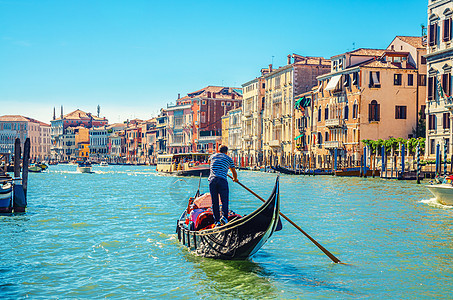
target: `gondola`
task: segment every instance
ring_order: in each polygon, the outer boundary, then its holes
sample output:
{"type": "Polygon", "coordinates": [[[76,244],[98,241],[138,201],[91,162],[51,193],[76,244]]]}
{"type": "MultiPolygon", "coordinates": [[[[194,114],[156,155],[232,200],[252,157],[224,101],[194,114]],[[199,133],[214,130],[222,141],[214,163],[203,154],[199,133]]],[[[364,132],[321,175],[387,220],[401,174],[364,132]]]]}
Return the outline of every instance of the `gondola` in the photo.
{"type": "Polygon", "coordinates": [[[274,169],[274,170],[283,174],[295,175],[297,171],[293,170],[280,166],[276,166],[272,168],[274,169]]]}
{"type": "Polygon", "coordinates": [[[281,229],[281,224],[279,218],[279,209],[280,205],[279,190],[279,177],[277,176],[276,182],[272,193],[268,199],[257,209],[248,215],[238,218],[233,219],[226,224],[221,226],[199,231],[190,230],[186,223],[187,210],[185,210],[177,222],[176,230],[179,241],[193,253],[198,256],[217,259],[234,260],[246,259],[257,252],[271,236],[274,232],[281,229]]]}

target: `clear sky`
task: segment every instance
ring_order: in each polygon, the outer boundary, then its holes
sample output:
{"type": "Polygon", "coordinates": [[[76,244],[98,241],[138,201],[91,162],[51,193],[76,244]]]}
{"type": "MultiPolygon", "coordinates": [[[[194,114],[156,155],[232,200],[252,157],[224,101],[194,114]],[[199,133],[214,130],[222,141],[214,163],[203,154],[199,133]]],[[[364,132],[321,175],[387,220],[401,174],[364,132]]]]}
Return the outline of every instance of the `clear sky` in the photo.
{"type": "Polygon", "coordinates": [[[259,70],[273,62],[275,67],[286,65],[287,54],[297,53],[301,55],[330,57],[357,48],[386,48],[396,35],[416,36],[421,34],[421,25],[427,21],[427,0],[319,1],[159,1],[147,0],[124,1],[106,0],[0,0],[0,114],[18,114],[49,122],[55,106],[58,115],[62,104],[65,114],[78,108],[95,114],[97,105],[101,105],[101,116],[107,117],[111,123],[133,118],[149,119],[168,103],[175,102],[178,93],[183,95],[209,85],[238,86],[259,76],[259,70]]]}

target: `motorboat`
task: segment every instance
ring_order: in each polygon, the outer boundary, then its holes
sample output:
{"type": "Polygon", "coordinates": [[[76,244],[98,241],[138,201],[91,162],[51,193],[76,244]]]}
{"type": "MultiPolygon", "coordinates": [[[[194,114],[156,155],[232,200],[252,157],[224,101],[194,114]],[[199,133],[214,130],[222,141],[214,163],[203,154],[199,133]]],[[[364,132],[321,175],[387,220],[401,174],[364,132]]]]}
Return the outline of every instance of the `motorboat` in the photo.
{"type": "Polygon", "coordinates": [[[434,195],[438,202],[442,204],[452,206],[453,204],[453,185],[450,183],[444,183],[440,184],[436,184],[428,185],[426,186],[430,192],[434,195]]]}
{"type": "Polygon", "coordinates": [[[79,163],[77,167],[77,171],[81,173],[92,173],[92,166],[90,162],[81,162],[83,163],[79,163]]]}

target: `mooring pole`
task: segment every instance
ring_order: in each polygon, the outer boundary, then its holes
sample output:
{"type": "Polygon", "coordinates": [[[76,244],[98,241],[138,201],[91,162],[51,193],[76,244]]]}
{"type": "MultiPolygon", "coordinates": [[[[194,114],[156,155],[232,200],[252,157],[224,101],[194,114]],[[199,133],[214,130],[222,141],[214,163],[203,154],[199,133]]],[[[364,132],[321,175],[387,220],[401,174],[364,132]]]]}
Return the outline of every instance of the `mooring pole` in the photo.
{"type": "Polygon", "coordinates": [[[18,138],[17,137],[15,141],[14,154],[14,178],[20,178],[20,172],[21,156],[21,152],[20,139],[18,138]]]}
{"type": "Polygon", "coordinates": [[[28,167],[30,156],[30,138],[28,138],[25,140],[24,147],[23,159],[22,178],[22,183],[24,191],[25,197],[26,199],[27,195],[28,173],[28,167]]]}
{"type": "Polygon", "coordinates": [[[447,143],[444,142],[444,154],[443,152],[444,156],[444,176],[448,175],[447,174],[447,143]]]}
{"type": "Polygon", "coordinates": [[[420,173],[421,169],[420,160],[420,145],[418,142],[416,150],[417,162],[417,170],[416,172],[417,184],[420,184],[420,173]]]}

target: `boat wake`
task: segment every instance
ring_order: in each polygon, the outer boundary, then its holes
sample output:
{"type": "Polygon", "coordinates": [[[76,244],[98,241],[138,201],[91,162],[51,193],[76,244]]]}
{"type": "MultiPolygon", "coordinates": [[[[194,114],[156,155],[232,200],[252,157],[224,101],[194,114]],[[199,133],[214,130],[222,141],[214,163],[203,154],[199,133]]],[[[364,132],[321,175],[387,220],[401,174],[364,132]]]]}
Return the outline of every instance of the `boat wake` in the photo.
{"type": "Polygon", "coordinates": [[[445,209],[449,209],[453,208],[453,206],[445,205],[444,205],[439,202],[438,202],[436,198],[432,198],[428,199],[423,199],[419,202],[422,203],[427,204],[427,205],[439,208],[445,209]]]}

